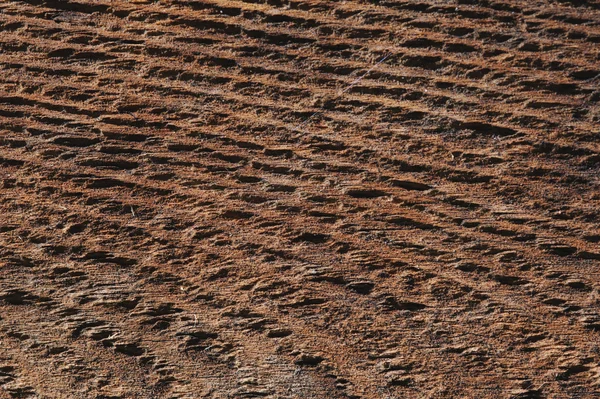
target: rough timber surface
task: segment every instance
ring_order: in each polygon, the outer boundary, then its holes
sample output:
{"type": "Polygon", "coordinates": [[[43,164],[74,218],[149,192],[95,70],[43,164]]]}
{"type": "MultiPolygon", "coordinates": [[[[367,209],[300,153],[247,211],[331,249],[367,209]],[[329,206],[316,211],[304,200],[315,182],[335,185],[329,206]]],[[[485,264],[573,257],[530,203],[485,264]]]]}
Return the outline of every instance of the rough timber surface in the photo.
{"type": "Polygon", "coordinates": [[[581,0],[338,1],[328,0],[152,1],[2,0],[0,8],[0,398],[591,398],[600,396],[600,3],[581,0]],[[358,80],[387,54],[389,58],[358,80]]]}

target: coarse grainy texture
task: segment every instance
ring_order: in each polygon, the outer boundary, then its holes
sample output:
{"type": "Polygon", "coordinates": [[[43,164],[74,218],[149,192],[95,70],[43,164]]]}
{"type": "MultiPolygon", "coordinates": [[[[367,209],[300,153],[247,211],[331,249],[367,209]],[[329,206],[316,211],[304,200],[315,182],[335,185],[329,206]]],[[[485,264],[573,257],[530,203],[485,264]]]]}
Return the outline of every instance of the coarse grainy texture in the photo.
{"type": "Polygon", "coordinates": [[[592,398],[600,396],[600,3],[581,0],[338,1],[328,0],[141,0],[0,0],[0,398],[386,398],[592,398]]]}

